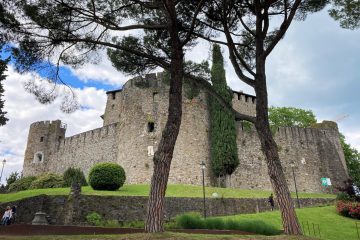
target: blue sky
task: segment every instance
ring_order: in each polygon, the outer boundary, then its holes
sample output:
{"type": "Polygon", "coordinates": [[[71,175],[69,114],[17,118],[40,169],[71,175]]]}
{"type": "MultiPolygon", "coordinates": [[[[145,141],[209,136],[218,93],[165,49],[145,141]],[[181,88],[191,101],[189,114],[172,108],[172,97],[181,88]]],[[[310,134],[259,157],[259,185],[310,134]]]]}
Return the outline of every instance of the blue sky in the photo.
{"type": "MultiPolygon", "coordinates": [[[[285,37],[275,49],[269,58],[267,66],[269,101],[271,105],[280,106],[290,106],[312,110],[320,121],[325,120],[337,120],[341,131],[352,145],[360,151],[360,95],[360,30],[351,31],[343,29],[324,11],[309,16],[305,21],[293,23],[285,37]]],[[[68,124],[67,136],[102,126],[100,116],[104,111],[106,99],[105,91],[119,88],[132,76],[125,76],[114,69],[104,53],[97,65],[87,64],[77,70],[69,67],[61,67],[61,77],[76,90],[81,107],[77,112],[70,114],[64,114],[59,110],[60,100],[56,100],[52,105],[42,105],[37,102],[32,95],[26,92],[23,87],[23,82],[28,79],[39,78],[43,75],[30,74],[20,75],[15,72],[12,66],[9,67],[8,77],[5,83],[6,110],[10,119],[9,123],[0,129],[0,160],[6,158],[8,162],[4,170],[4,175],[7,176],[11,171],[21,171],[29,124],[36,121],[60,119],[68,124]]],[[[198,46],[186,54],[186,58],[196,61],[201,61],[210,57],[210,46],[201,41],[198,46]]],[[[228,60],[226,60],[226,74],[229,85],[235,90],[241,90],[252,94],[252,90],[237,79],[228,60]]],[[[224,48],[225,60],[228,54],[224,48]]]]}

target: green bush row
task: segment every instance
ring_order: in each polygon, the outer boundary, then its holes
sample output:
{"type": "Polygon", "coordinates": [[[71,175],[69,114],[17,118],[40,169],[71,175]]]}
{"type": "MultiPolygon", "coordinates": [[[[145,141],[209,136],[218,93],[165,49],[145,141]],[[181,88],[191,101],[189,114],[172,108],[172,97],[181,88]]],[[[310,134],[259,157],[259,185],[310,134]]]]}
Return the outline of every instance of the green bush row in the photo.
{"type": "Polygon", "coordinates": [[[208,218],[204,219],[197,213],[188,213],[181,215],[177,216],[175,220],[178,228],[189,229],[206,229],[229,230],[237,230],[254,233],[265,235],[275,235],[282,234],[280,230],[273,226],[264,222],[257,220],[240,220],[226,219],[226,220],[219,218],[208,218]]]}
{"type": "Polygon", "coordinates": [[[70,168],[65,171],[64,175],[60,175],[53,173],[47,173],[36,177],[34,176],[23,177],[18,179],[14,182],[9,185],[8,193],[9,192],[22,191],[31,189],[52,188],[69,187],[73,181],[80,182],[82,186],[86,186],[87,184],[85,177],[83,173],[80,169],[70,168]]]}
{"type": "MultiPolygon", "coordinates": [[[[81,186],[87,186],[87,182],[84,173],[78,168],[74,168],[70,167],[65,171],[63,175],[60,175],[52,173],[47,173],[36,177],[32,176],[19,178],[9,185],[8,192],[21,191],[31,189],[50,188],[69,187],[73,182],[77,182],[81,184],[81,186]]],[[[92,188],[96,190],[111,190],[113,191],[119,189],[124,183],[126,179],[125,171],[120,165],[113,163],[99,163],[94,166],[90,171],[89,176],[89,182],[92,188]]]]}

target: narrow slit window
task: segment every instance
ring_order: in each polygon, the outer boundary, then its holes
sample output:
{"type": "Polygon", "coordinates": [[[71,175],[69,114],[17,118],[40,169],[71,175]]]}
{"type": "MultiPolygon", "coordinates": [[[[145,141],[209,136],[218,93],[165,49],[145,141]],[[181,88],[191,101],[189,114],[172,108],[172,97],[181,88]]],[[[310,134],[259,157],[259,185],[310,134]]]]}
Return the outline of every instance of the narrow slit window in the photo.
{"type": "Polygon", "coordinates": [[[43,142],[44,141],[44,137],[40,137],[40,142],[43,142]]]}
{"type": "Polygon", "coordinates": [[[148,132],[154,132],[155,128],[155,126],[154,122],[148,122],[148,132]]]}

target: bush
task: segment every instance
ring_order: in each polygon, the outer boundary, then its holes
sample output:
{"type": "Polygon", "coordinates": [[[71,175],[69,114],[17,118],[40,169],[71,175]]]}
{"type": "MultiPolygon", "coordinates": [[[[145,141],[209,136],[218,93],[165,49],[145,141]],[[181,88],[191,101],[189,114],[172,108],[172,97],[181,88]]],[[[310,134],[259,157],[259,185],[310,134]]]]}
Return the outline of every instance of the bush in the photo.
{"type": "Polygon", "coordinates": [[[96,213],[97,212],[93,212],[91,213],[86,216],[86,221],[90,224],[96,226],[101,226],[103,224],[103,220],[100,214],[96,213]]]}
{"type": "Polygon", "coordinates": [[[119,165],[114,163],[99,163],[94,166],[90,171],[89,176],[89,183],[91,187],[95,190],[109,190],[114,191],[120,188],[124,183],[126,179],[125,172],[123,168],[119,165]]]}
{"type": "Polygon", "coordinates": [[[32,176],[27,176],[29,177],[23,177],[17,180],[11,184],[10,185],[8,191],[10,192],[19,191],[28,190],[30,187],[33,181],[36,180],[36,177],[32,176]]]}
{"type": "Polygon", "coordinates": [[[221,218],[210,218],[204,219],[197,213],[188,213],[176,217],[175,222],[176,220],[176,227],[180,228],[189,229],[207,229],[230,230],[238,230],[260,234],[265,235],[274,235],[281,234],[281,231],[272,225],[266,223],[258,220],[239,220],[227,219],[225,220],[221,218]]]}
{"type": "Polygon", "coordinates": [[[177,216],[175,219],[177,226],[186,229],[203,229],[205,228],[205,224],[199,213],[191,212],[192,213],[188,213],[177,216]]]}
{"type": "Polygon", "coordinates": [[[16,172],[11,172],[9,176],[8,177],[7,179],[6,177],[6,185],[8,188],[11,184],[20,179],[21,175],[18,172],[14,171],[16,172]]]}
{"type": "Polygon", "coordinates": [[[336,200],[341,201],[354,201],[354,198],[347,194],[348,193],[341,192],[337,194],[336,200]]]}
{"type": "Polygon", "coordinates": [[[31,183],[30,189],[50,188],[56,188],[63,187],[64,185],[64,181],[62,176],[52,173],[48,173],[40,176],[35,180],[31,183]]]}
{"type": "Polygon", "coordinates": [[[72,182],[80,183],[81,186],[86,186],[88,185],[86,181],[84,173],[78,168],[74,168],[70,167],[64,172],[63,176],[64,182],[64,186],[69,187],[71,186],[72,182]]]}
{"type": "Polygon", "coordinates": [[[336,209],[339,214],[343,216],[352,218],[356,219],[360,219],[360,203],[356,202],[340,201],[339,200],[336,204],[336,209]]]}

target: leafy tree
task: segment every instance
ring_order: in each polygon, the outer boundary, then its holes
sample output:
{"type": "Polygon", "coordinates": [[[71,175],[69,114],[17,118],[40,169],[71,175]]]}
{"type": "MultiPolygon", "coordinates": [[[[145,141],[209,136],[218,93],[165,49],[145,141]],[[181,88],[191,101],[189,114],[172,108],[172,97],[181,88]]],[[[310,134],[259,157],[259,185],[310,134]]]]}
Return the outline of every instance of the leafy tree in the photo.
{"type": "Polygon", "coordinates": [[[343,150],[348,171],[350,177],[357,186],[360,186],[360,154],[358,150],[352,147],[351,146],[350,144],[346,143],[345,136],[341,134],[340,136],[340,140],[343,150]]]}
{"type": "Polygon", "coordinates": [[[6,186],[8,187],[13,183],[19,179],[20,179],[21,176],[20,175],[18,172],[12,172],[8,177],[7,179],[6,177],[6,186]]]}
{"type": "MultiPolygon", "coordinates": [[[[237,150],[236,135],[235,118],[232,112],[224,108],[216,99],[209,95],[209,102],[210,126],[211,158],[211,167],[214,175],[218,177],[230,175],[234,172],[239,163],[237,150]]],[[[227,86],[224,65],[224,60],[221,52],[221,48],[218,44],[214,44],[213,49],[213,62],[211,70],[211,80],[215,91],[225,99],[230,105],[233,97],[231,89],[227,86]]]]}
{"type": "Polygon", "coordinates": [[[211,1],[207,4],[206,13],[207,19],[202,23],[210,29],[204,34],[199,33],[198,36],[210,41],[222,44],[228,48],[230,61],[238,78],[245,83],[254,89],[256,96],[256,117],[249,118],[248,121],[253,122],[258,133],[261,144],[261,148],[265,156],[268,168],[268,172],[271,183],[278,200],[282,218],[284,230],[285,234],[302,234],[290,193],[281,164],[276,143],[273,138],[269,124],[268,111],[268,101],[266,67],[266,60],[281,39],[284,37],[287,30],[294,19],[304,19],[308,13],[319,11],[327,4],[327,1],[297,0],[286,0],[282,1],[272,0],[256,0],[252,1],[236,0],[232,1],[224,0],[219,1],[211,1]],[[221,38],[213,38],[221,35],[225,37],[224,41],[218,40],[221,38]]]}
{"type": "Polygon", "coordinates": [[[340,22],[340,26],[343,28],[350,29],[355,30],[353,29],[358,29],[360,26],[360,2],[355,0],[332,0],[332,7],[329,11],[330,16],[335,19],[335,20],[340,22]]]}
{"type": "Polygon", "coordinates": [[[316,123],[317,122],[315,116],[311,110],[307,110],[291,107],[273,107],[273,106],[269,108],[269,121],[270,125],[277,127],[289,127],[293,126],[304,127],[308,127],[316,123]]]}

